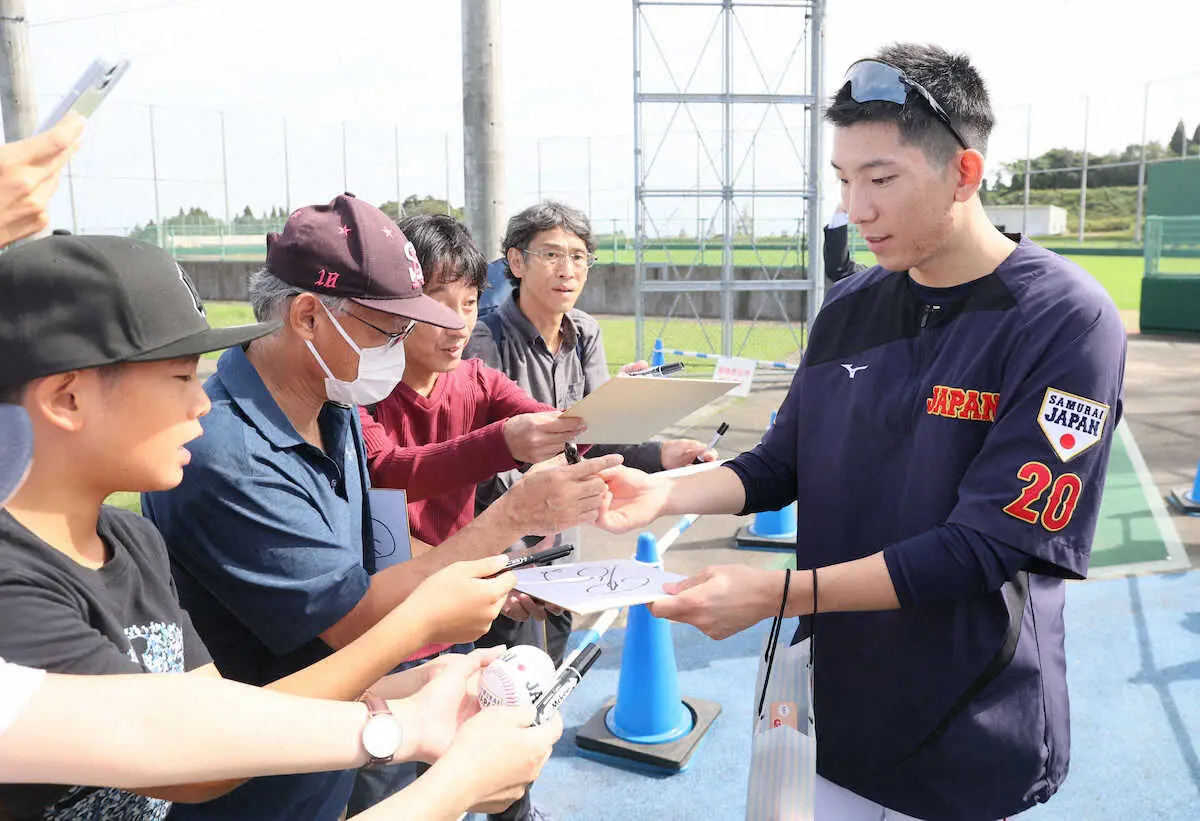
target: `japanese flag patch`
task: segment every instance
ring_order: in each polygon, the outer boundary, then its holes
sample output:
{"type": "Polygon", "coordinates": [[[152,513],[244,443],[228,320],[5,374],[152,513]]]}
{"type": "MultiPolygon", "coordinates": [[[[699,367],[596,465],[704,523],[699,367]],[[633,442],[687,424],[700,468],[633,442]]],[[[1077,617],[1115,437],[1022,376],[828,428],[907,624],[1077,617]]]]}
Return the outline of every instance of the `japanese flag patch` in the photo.
{"type": "Polygon", "coordinates": [[[1068,462],[1101,440],[1110,409],[1109,405],[1052,388],[1047,388],[1039,413],[1038,423],[1050,444],[1062,462],[1068,462]]]}

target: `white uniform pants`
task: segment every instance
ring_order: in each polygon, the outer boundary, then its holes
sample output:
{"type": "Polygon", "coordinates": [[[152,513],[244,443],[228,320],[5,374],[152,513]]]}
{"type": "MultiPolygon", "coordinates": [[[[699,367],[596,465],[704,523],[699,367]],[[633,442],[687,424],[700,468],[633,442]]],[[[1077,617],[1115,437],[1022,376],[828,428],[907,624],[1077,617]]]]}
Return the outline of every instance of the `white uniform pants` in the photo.
{"type": "Polygon", "coordinates": [[[815,807],[816,821],[920,821],[913,817],[884,807],[844,788],[818,775],[816,780],[815,807]]]}

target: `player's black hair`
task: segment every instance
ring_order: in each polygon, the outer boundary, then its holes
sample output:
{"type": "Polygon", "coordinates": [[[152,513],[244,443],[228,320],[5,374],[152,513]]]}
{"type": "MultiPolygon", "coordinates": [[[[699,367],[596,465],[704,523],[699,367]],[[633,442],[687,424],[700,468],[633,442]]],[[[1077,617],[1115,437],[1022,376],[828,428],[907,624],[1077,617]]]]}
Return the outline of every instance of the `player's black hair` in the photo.
{"type": "MultiPolygon", "coordinates": [[[[924,87],[945,110],[952,122],[970,147],[986,154],[987,144],[995,119],[985,82],[965,55],[952,53],[938,46],[907,43],[898,43],[883,47],[874,58],[899,69],[910,79],[924,87]]],[[[917,92],[910,92],[903,107],[887,101],[857,102],[851,97],[848,82],[834,95],[825,112],[825,119],[836,127],[845,127],[862,122],[894,122],[903,141],[921,148],[932,163],[941,165],[949,161],[960,147],[959,143],[917,92]]]]}

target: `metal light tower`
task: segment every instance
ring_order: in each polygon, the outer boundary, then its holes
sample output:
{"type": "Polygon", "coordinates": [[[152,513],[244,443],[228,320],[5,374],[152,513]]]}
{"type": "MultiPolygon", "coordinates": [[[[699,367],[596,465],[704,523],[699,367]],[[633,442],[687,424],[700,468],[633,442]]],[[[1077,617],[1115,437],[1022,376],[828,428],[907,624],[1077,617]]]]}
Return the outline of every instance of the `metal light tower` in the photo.
{"type": "Polygon", "coordinates": [[[735,356],[734,323],[738,315],[751,320],[742,347],[759,318],[781,318],[801,347],[804,327],[812,320],[823,298],[822,223],[819,211],[823,55],[822,26],[825,0],[634,0],[635,265],[637,353],[643,355],[647,308],[657,294],[673,294],[666,321],[682,306],[703,326],[704,294],[717,293],[721,326],[720,353],[735,356]],[[673,233],[697,225],[697,246],[711,248],[701,213],[710,210],[709,230],[720,232],[721,266],[708,267],[699,251],[690,263],[677,262],[679,244],[666,241],[673,233]],[[780,225],[779,235],[795,229],[794,257],[781,262],[764,257],[762,224],[780,225]],[[765,52],[783,45],[783,59],[772,65],[765,52]],[[748,250],[744,264],[734,264],[737,250],[748,250]],[[686,215],[683,229],[675,219],[677,211],[686,215]],[[668,261],[648,263],[649,252],[668,261]]]}

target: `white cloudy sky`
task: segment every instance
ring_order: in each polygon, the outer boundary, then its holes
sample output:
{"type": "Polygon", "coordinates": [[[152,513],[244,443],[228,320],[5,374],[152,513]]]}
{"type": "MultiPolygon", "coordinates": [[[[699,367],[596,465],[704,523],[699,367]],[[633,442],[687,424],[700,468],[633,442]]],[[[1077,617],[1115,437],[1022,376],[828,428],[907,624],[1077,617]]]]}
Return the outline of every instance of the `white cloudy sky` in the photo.
{"type": "MultiPolygon", "coordinates": [[[[74,166],[77,218],[83,230],[114,230],[153,217],[148,106],[153,105],[162,212],[198,203],[219,216],[224,209],[219,115],[224,110],[229,198],[233,210],[285,205],[283,130],[287,120],[290,205],[326,200],[344,187],[379,203],[396,195],[395,140],[400,145],[399,190],[442,196],[448,182],[453,202],[462,203],[460,2],[446,0],[28,0],[32,59],[41,111],[46,112],[96,53],[103,51],[129,56],[134,68],[94,119],[87,147],[74,166]],[[341,150],[344,121],[348,148],[344,170],[341,150]]],[[[969,53],[987,78],[1000,121],[989,158],[995,163],[1024,156],[1027,106],[1032,106],[1034,153],[1056,145],[1082,145],[1084,95],[1091,97],[1089,147],[1097,152],[1140,141],[1144,83],[1151,82],[1149,136],[1165,140],[1181,115],[1192,130],[1200,119],[1200,64],[1188,2],[1143,0],[1134,6],[1107,0],[829,0],[826,22],[827,92],[849,62],[893,40],[931,41],[969,53]]],[[[603,231],[613,219],[623,226],[632,210],[632,7],[629,0],[503,0],[504,120],[508,147],[508,205],[515,210],[543,193],[588,206],[603,231]]],[[[687,74],[717,12],[656,11],[649,26],[676,70],[687,74]]],[[[785,16],[747,12],[740,19],[764,73],[774,79],[797,40],[785,16]]],[[[780,117],[770,117],[740,181],[785,185],[790,177],[780,117]]],[[[695,126],[680,115],[656,168],[668,176],[695,180],[699,151],[702,178],[707,172],[695,126]]],[[[773,231],[788,226],[780,206],[763,203],[758,218],[773,231]]],[[[751,87],[758,76],[740,40],[737,82],[751,87]]],[[[716,151],[715,118],[696,115],[710,151],[716,151]]],[[[671,230],[696,225],[696,213],[663,215],[671,230]]],[[[56,221],[71,224],[66,190],[54,202],[56,221]]],[[[717,54],[715,41],[692,89],[701,89],[717,54]]]]}

